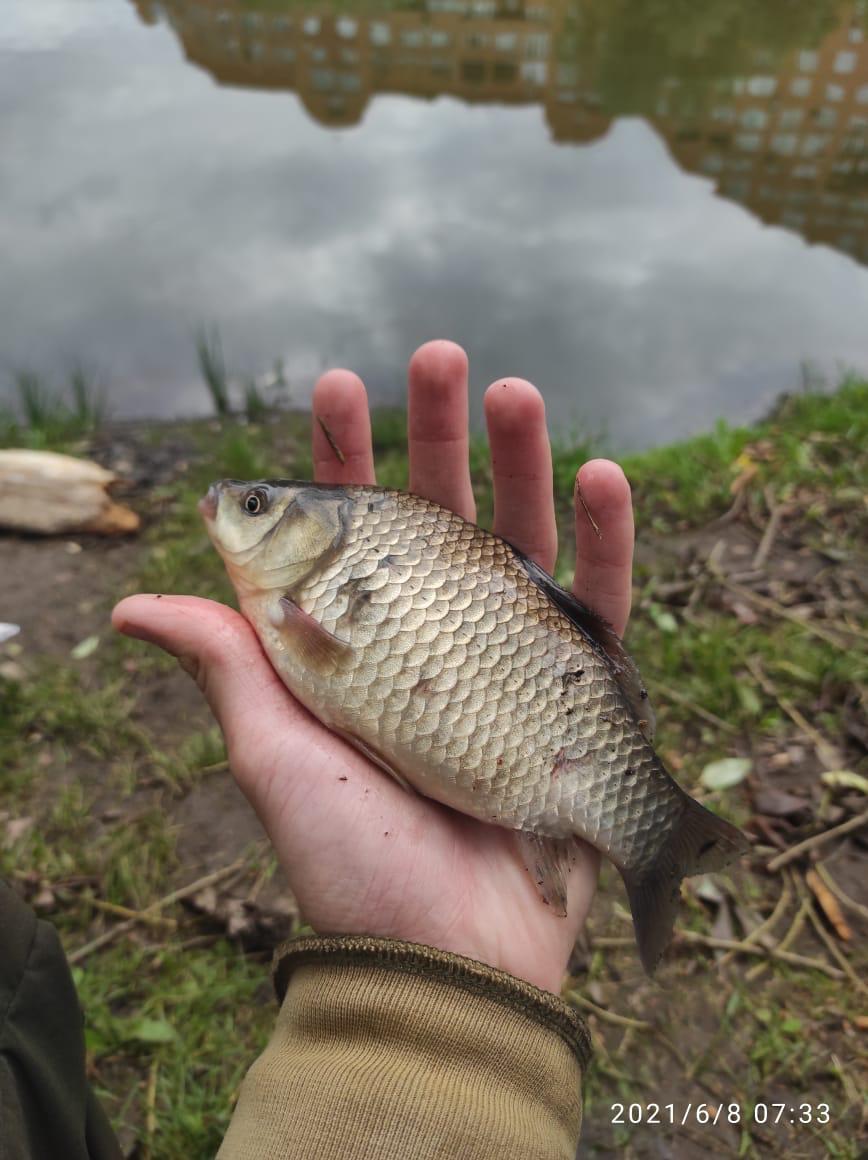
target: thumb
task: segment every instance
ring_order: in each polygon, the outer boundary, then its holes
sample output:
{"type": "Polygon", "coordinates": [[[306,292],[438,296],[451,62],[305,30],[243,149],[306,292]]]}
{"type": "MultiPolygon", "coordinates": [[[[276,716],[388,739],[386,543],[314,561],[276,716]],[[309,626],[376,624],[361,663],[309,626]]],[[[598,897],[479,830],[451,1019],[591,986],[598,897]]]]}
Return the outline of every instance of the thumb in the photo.
{"type": "Polygon", "coordinates": [[[218,602],[190,596],[140,594],[123,599],[113,610],[112,624],[121,633],[156,645],[177,659],[183,668],[196,680],[220,725],[230,749],[255,739],[248,735],[258,731],[254,723],[276,717],[298,728],[301,709],[289,695],[263,652],[255,633],[243,616],[218,602]]]}

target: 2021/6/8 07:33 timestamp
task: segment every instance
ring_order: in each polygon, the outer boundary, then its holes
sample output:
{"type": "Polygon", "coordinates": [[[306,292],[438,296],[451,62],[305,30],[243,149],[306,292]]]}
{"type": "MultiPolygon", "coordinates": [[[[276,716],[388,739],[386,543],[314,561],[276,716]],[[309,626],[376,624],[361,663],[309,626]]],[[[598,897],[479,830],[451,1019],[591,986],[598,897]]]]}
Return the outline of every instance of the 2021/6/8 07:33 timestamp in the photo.
{"type": "Polygon", "coordinates": [[[690,1124],[714,1126],[719,1124],[794,1125],[828,1124],[832,1116],[829,1103],[794,1103],[759,1101],[752,1106],[744,1107],[737,1103],[688,1103],[681,1105],[670,1103],[614,1103],[610,1105],[612,1123],[624,1125],[652,1124],[671,1125],[685,1125],[690,1124]]]}

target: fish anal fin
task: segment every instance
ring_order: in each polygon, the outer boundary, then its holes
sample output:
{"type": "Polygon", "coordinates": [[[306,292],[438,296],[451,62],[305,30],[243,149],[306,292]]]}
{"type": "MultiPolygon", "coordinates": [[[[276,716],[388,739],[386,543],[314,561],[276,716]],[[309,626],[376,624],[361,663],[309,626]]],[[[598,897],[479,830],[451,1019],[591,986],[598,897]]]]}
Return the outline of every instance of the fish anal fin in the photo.
{"type": "Polygon", "coordinates": [[[401,788],[410,793],[416,793],[415,788],[373,747],[350,732],[330,726],[331,730],[360,752],[373,763],[390,776],[401,788]]]}
{"type": "Polygon", "coordinates": [[[594,644],[606,655],[615,679],[631,709],[643,734],[649,742],[653,742],[655,727],[655,715],[639,671],[612,625],[606,620],[584,604],[573,594],[562,587],[535,562],[517,552],[520,561],[529,578],[544,591],[566,617],[594,644]]]}
{"type": "Polygon", "coordinates": [[[649,975],[653,973],[670,940],[680,899],[680,884],[684,877],[718,870],[749,850],[749,842],[737,828],[705,808],[685,794],[684,810],[674,825],[652,865],[639,873],[621,869],[629,900],[640,957],[645,970],[649,975]]]}
{"type": "Polygon", "coordinates": [[[277,614],[274,618],[275,627],[289,650],[300,657],[305,667],[324,675],[331,674],[345,666],[352,656],[352,647],[327,630],[312,616],[304,611],[288,597],[284,596],[279,601],[277,614]]]}
{"type": "Polygon", "coordinates": [[[520,855],[544,903],[551,907],[553,912],[564,918],[567,913],[567,894],[566,877],[573,865],[576,847],[574,838],[553,838],[527,831],[516,831],[520,855]]]}

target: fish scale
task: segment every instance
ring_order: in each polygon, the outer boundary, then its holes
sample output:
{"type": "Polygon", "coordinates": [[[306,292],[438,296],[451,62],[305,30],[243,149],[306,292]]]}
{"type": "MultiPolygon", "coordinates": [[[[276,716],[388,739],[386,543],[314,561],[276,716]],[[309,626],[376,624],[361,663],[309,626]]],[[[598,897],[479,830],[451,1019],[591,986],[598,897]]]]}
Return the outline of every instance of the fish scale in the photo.
{"type": "Polygon", "coordinates": [[[316,485],[299,481],[221,482],[202,503],[209,531],[237,587],[242,610],[256,630],[270,659],[287,686],[311,711],[403,782],[464,814],[522,832],[528,859],[545,900],[566,908],[563,868],[570,840],[585,838],[617,864],[627,886],[643,963],[652,971],[670,935],[681,876],[719,867],[746,848],[740,832],[696,803],[670,777],[651,745],[650,712],[637,671],[612,629],[506,542],[434,503],[412,495],[373,487],[316,485]]]}
{"type": "Polygon", "coordinates": [[[329,632],[352,646],[352,657],[340,673],[321,676],[287,661],[306,701],[326,708],[331,724],[363,739],[422,792],[475,817],[548,836],[566,837],[578,831],[621,865],[640,866],[654,860],[669,818],[681,811],[681,798],[627,710],[615,711],[619,690],[605,661],[579,630],[539,590],[520,567],[510,546],[441,508],[434,514],[423,500],[358,487],[345,518],[344,547],[334,560],[294,589],[293,599],[329,632]],[[352,594],[368,593],[363,609],[352,611],[352,594]],[[486,727],[498,718],[510,725],[500,736],[486,727]],[[564,682],[563,673],[584,668],[581,680],[564,682]],[[419,536],[421,523],[426,543],[418,547],[408,539],[419,536]],[[473,665],[469,665],[467,637],[474,642],[473,665]],[[622,776],[629,766],[640,771],[630,780],[622,776]],[[553,773],[556,755],[563,750],[561,769],[553,773]]]}

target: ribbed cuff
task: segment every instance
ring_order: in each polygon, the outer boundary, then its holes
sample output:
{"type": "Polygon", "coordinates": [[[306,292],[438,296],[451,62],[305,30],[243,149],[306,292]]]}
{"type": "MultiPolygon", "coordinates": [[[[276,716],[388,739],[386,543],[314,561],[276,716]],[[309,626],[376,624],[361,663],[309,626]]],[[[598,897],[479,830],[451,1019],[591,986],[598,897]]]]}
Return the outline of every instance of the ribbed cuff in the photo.
{"type": "Polygon", "coordinates": [[[362,936],[315,937],[311,936],[287,941],[276,950],[272,966],[272,978],[279,1002],[283,1002],[291,976],[299,967],[316,963],[373,966],[402,974],[419,975],[451,985],[468,993],[489,999],[524,1015],[560,1037],[573,1053],[581,1069],[586,1069],[592,1053],[591,1039],[586,1023],[577,1011],[552,994],[505,972],[469,958],[420,944],[362,936]]]}
{"type": "Polygon", "coordinates": [[[458,1160],[573,1160],[580,1132],[582,1068],[590,1057],[589,1038],[582,1018],[553,995],[475,961],[419,945],[361,937],[299,939],[284,945],[275,956],[274,980],[282,1005],[270,1043],[246,1076],[230,1127],[219,1154],[221,1160],[251,1160],[280,1155],[281,1160],[458,1160]]]}

